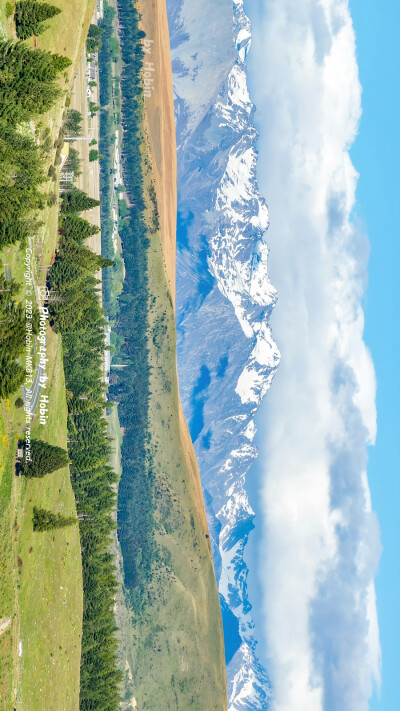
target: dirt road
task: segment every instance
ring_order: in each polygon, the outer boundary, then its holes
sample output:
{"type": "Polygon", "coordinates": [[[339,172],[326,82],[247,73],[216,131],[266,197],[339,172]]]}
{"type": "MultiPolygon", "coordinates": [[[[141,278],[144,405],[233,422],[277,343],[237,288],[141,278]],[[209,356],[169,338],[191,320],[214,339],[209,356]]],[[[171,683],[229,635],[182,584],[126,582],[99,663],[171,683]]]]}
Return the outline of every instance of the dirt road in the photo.
{"type": "Polygon", "coordinates": [[[10,628],[11,624],[11,618],[9,617],[4,617],[0,619],[0,636],[2,635],[10,628]]]}

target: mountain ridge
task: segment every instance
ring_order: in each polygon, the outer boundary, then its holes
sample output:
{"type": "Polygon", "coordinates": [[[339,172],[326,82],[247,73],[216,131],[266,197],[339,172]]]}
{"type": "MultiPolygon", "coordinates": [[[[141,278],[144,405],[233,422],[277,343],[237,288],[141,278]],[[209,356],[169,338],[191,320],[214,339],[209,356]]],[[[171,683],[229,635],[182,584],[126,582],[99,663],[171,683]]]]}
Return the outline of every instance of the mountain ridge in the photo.
{"type": "Polygon", "coordinates": [[[209,1],[199,10],[192,0],[168,0],[173,73],[178,162],[177,298],[178,368],[183,407],[194,442],[200,469],[213,548],[214,563],[223,609],[229,690],[229,711],[265,709],[271,691],[268,676],[256,656],[257,641],[247,591],[247,568],[243,555],[254,518],[246,490],[246,476],[258,453],[253,441],[256,431],[254,417],[278,366],[280,354],[270,332],[269,319],[276,302],[276,293],[268,277],[268,247],[264,237],[269,224],[268,209],[258,190],[257,171],[256,131],[252,122],[254,110],[247,86],[246,57],[251,41],[250,22],[244,11],[242,0],[218,2],[212,13],[209,1]]]}

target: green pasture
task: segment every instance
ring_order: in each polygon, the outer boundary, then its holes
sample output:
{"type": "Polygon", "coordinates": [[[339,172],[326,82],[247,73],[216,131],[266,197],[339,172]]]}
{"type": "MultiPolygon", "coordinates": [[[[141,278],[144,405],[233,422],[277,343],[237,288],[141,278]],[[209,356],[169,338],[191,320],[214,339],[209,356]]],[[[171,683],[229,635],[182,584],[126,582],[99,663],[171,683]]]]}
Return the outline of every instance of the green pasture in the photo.
{"type": "MultiPolygon", "coordinates": [[[[15,406],[16,394],[0,404],[0,618],[11,618],[11,625],[0,637],[0,711],[14,708],[32,711],[77,711],[79,707],[79,674],[82,615],[82,579],[79,534],[77,526],[41,533],[32,531],[32,510],[34,505],[69,514],[76,513],[68,467],[53,473],[42,479],[25,480],[15,476],[15,459],[17,443],[25,424],[24,410],[15,406]]],[[[63,97],[48,114],[42,115],[31,128],[40,142],[46,132],[50,137],[49,166],[55,158],[54,142],[58,136],[65,104],[95,6],[95,0],[52,0],[63,12],[48,21],[48,28],[38,38],[40,48],[69,56],[74,62],[61,79],[63,97]]],[[[66,448],[67,444],[67,409],[60,337],[48,329],[48,375],[49,417],[46,425],[39,425],[37,415],[32,424],[32,436],[66,448]]],[[[45,274],[38,271],[39,264],[49,264],[57,243],[58,207],[48,206],[37,216],[43,223],[32,237],[34,255],[33,262],[38,283],[44,283],[45,274]]],[[[23,287],[18,298],[25,300],[23,250],[14,245],[6,249],[0,257],[9,267],[11,274],[23,287]]],[[[15,37],[11,20],[6,18],[6,2],[0,2],[0,24],[7,38],[15,37]]],[[[49,181],[43,188],[58,195],[58,185],[49,181]]],[[[33,37],[26,43],[33,45],[33,37]]]]}

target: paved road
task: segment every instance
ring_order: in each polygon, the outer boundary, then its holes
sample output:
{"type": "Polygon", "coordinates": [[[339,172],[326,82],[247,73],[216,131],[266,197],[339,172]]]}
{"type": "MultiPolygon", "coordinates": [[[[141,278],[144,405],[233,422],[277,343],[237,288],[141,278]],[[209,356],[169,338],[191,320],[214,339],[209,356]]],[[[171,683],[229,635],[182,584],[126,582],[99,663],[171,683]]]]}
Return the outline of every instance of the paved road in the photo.
{"type": "Polygon", "coordinates": [[[43,369],[38,365],[36,368],[33,383],[30,391],[27,391],[25,387],[21,386],[22,395],[25,405],[30,404],[30,410],[31,414],[34,414],[37,404],[39,398],[40,390],[40,377],[43,373],[43,369]]]}

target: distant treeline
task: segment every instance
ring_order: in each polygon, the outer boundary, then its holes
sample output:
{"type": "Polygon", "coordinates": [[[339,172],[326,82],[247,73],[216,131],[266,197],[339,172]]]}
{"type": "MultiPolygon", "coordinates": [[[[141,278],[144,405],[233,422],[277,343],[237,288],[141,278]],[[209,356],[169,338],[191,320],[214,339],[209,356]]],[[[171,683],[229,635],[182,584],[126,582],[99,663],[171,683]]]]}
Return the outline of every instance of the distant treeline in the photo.
{"type": "Polygon", "coordinates": [[[77,508],[81,541],[84,597],[82,647],[80,682],[80,711],[117,711],[119,703],[119,685],[122,675],[117,669],[117,650],[116,631],[113,607],[117,585],[111,547],[114,524],[112,513],[115,502],[114,485],[117,477],[109,465],[110,446],[107,434],[107,422],[103,416],[105,405],[105,387],[102,381],[105,319],[98,298],[99,281],[94,277],[97,270],[112,265],[110,261],[95,254],[83,244],[85,239],[98,230],[78,214],[90,205],[99,204],[75,188],[63,194],[60,218],[60,242],[55,261],[48,274],[48,287],[50,291],[49,309],[53,328],[62,334],[64,368],[67,392],[69,441],[68,451],[71,462],[71,477],[77,508]]]}
{"type": "Polygon", "coordinates": [[[144,216],[143,178],[141,145],[143,138],[142,130],[143,102],[141,75],[143,59],[142,39],[144,34],[139,28],[139,16],[135,5],[129,0],[118,0],[117,4],[119,24],[119,31],[123,64],[121,78],[122,120],[124,135],[122,158],[125,185],[129,204],[128,219],[124,219],[120,228],[126,272],[115,328],[117,339],[122,340],[121,355],[127,366],[112,375],[111,397],[119,403],[119,419],[125,430],[122,446],[122,473],[119,487],[118,508],[118,534],[123,556],[125,586],[130,595],[134,611],[138,612],[144,607],[149,590],[148,579],[155,553],[153,512],[154,508],[153,477],[148,452],[148,419],[149,373],[147,334],[148,328],[148,252],[149,242],[144,216]]]}
{"type": "MultiPolygon", "coordinates": [[[[101,227],[101,249],[104,256],[112,258],[114,253],[112,240],[113,226],[112,210],[113,190],[113,159],[115,139],[115,126],[113,118],[112,101],[112,93],[113,79],[112,68],[113,50],[112,46],[113,32],[113,22],[116,11],[105,2],[104,7],[104,16],[100,26],[103,31],[101,45],[98,57],[99,67],[100,113],[100,127],[99,150],[102,156],[100,163],[101,227]]],[[[112,275],[111,270],[105,270],[102,276],[103,300],[104,307],[110,317],[115,317],[116,307],[112,297],[112,275]]]]}

